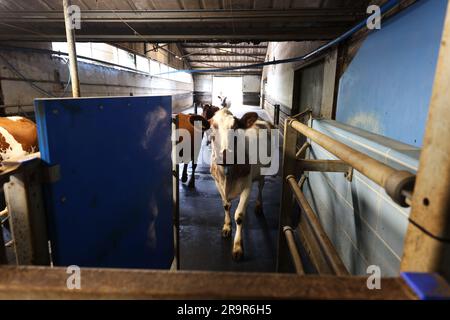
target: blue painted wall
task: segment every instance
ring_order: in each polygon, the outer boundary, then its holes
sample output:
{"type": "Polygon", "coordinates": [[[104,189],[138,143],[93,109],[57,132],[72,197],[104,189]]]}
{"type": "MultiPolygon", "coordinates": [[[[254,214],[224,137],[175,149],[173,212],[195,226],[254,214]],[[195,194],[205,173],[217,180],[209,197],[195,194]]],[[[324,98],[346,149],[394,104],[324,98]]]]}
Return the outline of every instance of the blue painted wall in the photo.
{"type": "Polygon", "coordinates": [[[410,8],[382,24],[381,30],[372,33],[367,38],[340,80],[336,120],[363,129],[412,145],[420,147],[422,143],[432,89],[446,8],[448,0],[421,0],[410,8]]]}

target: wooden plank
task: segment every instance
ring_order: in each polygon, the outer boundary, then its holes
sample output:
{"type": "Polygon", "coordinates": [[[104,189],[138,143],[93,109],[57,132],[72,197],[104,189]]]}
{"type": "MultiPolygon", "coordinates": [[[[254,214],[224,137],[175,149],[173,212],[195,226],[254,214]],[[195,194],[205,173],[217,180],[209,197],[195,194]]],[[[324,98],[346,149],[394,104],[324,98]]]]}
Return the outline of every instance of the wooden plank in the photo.
{"type": "Polygon", "coordinates": [[[100,269],[81,269],[81,290],[69,290],[66,285],[68,275],[65,268],[25,267],[19,267],[1,266],[0,299],[404,299],[418,299],[401,278],[382,278],[380,290],[368,290],[366,277],[337,277],[301,276],[290,274],[246,273],[216,272],[192,272],[182,271],[176,272],[148,270],[100,269]]]}
{"type": "Polygon", "coordinates": [[[413,195],[410,220],[415,222],[409,224],[405,240],[404,251],[401,267],[403,271],[440,272],[446,279],[450,280],[450,172],[450,119],[449,114],[450,88],[450,5],[448,5],[435,79],[424,139],[424,145],[421,152],[418,173],[413,195]]]}

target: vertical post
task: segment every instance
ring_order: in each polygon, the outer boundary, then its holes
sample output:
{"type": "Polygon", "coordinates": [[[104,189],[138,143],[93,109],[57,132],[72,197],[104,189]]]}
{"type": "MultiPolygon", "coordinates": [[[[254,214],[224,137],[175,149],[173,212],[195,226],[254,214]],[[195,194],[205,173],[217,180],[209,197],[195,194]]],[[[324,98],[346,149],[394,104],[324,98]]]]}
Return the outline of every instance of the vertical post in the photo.
{"type": "Polygon", "coordinates": [[[274,123],[278,128],[279,124],[279,118],[280,110],[280,106],[279,104],[275,104],[274,107],[274,123]]]}
{"type": "Polygon", "coordinates": [[[50,259],[46,223],[46,219],[42,197],[42,186],[41,181],[42,179],[40,167],[36,161],[36,165],[24,168],[21,172],[10,175],[10,181],[4,184],[4,191],[8,209],[10,216],[11,229],[13,238],[16,257],[16,263],[19,265],[50,265],[50,259]]]}
{"type": "Polygon", "coordinates": [[[174,242],[174,246],[175,264],[172,265],[172,267],[179,271],[180,267],[180,259],[179,236],[179,166],[177,162],[177,150],[176,146],[178,141],[178,137],[176,133],[176,129],[178,128],[178,117],[174,117],[172,120],[172,163],[173,177],[172,181],[173,191],[173,222],[174,242]]]}
{"type": "Polygon", "coordinates": [[[450,5],[448,5],[439,55],[426,129],[416,182],[413,195],[410,219],[415,222],[409,224],[405,239],[403,259],[401,265],[401,271],[434,272],[439,272],[448,280],[450,280],[450,152],[450,117],[449,112],[450,90],[450,5]]]}
{"type": "Polygon", "coordinates": [[[3,232],[1,224],[0,225],[0,265],[5,264],[7,264],[6,254],[4,238],[3,237],[3,232]]]}
{"type": "Polygon", "coordinates": [[[78,73],[78,66],[77,61],[76,46],[75,33],[74,29],[69,10],[70,4],[70,0],[63,0],[63,7],[64,13],[66,34],[68,49],[69,60],[70,66],[70,72],[72,89],[73,97],[79,97],[81,96],[79,80],[78,73]]]}
{"type": "Polygon", "coordinates": [[[283,153],[282,175],[283,183],[281,199],[281,205],[279,217],[278,249],[277,256],[277,272],[285,272],[289,271],[289,251],[283,230],[284,226],[291,226],[291,219],[294,207],[293,196],[292,191],[286,178],[288,175],[295,175],[296,161],[296,149],[298,133],[290,126],[291,118],[287,118],[285,122],[284,130],[283,153]]]}

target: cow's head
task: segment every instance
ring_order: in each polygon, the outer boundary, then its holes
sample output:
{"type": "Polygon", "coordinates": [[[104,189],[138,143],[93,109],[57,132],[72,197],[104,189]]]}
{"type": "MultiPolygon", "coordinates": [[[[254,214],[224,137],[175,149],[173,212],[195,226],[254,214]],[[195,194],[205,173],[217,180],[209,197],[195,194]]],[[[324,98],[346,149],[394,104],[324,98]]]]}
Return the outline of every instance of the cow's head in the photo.
{"type": "Polygon", "coordinates": [[[209,120],[214,116],[216,112],[220,110],[220,108],[216,106],[214,106],[210,104],[204,104],[202,107],[202,115],[205,119],[209,120]]]}
{"type": "Polygon", "coordinates": [[[209,121],[212,132],[211,133],[211,138],[213,142],[212,153],[212,161],[217,164],[224,165],[236,163],[237,153],[237,141],[231,141],[231,139],[236,139],[237,136],[241,134],[245,134],[242,130],[246,130],[252,127],[253,125],[258,119],[257,113],[253,112],[246,113],[243,117],[239,119],[234,116],[227,108],[223,108],[215,113],[214,117],[209,121]],[[230,156],[232,157],[233,161],[230,161],[230,156]],[[226,160],[228,156],[229,161],[226,160]]]}

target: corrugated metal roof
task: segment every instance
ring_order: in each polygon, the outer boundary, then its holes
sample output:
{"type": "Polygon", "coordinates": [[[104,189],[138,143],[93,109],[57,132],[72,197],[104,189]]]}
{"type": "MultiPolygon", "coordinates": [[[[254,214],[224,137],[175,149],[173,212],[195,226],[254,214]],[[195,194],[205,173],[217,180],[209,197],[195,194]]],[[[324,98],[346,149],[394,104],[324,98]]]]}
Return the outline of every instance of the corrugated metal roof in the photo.
{"type": "MultiPolygon", "coordinates": [[[[77,41],[125,42],[182,42],[184,57],[190,64],[192,68],[215,68],[249,64],[263,61],[267,50],[267,41],[302,40],[324,40],[331,39],[346,30],[365,15],[365,8],[370,0],[72,0],[72,4],[80,6],[81,12],[81,29],[76,31],[77,41]]],[[[1,0],[0,5],[0,40],[65,41],[65,34],[61,0],[1,0]]]]}

